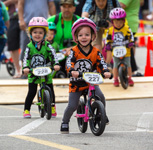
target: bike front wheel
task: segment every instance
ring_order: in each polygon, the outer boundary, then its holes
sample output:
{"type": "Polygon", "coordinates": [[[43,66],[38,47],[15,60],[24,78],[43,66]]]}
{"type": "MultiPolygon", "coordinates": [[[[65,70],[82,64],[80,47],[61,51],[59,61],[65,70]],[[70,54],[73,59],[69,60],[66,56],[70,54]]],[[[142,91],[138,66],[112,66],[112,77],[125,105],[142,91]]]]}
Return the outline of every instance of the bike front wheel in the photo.
{"type": "Polygon", "coordinates": [[[106,124],[106,115],[104,106],[102,102],[98,100],[97,100],[93,102],[91,106],[91,108],[93,115],[89,121],[91,130],[94,135],[99,136],[104,132],[106,124]]]}
{"type": "Polygon", "coordinates": [[[46,119],[49,120],[51,119],[52,112],[51,111],[51,96],[49,91],[48,90],[44,90],[44,107],[46,114],[46,119]]]}
{"type": "MultiPolygon", "coordinates": [[[[78,125],[79,129],[82,133],[85,133],[87,131],[88,123],[89,122],[84,122],[84,118],[77,118],[78,125]]],[[[83,99],[81,98],[80,97],[79,105],[77,109],[77,114],[85,114],[85,104],[83,99]]]]}
{"type": "Polygon", "coordinates": [[[127,71],[127,67],[125,66],[121,66],[120,65],[119,69],[118,73],[119,71],[119,76],[121,84],[124,89],[127,89],[128,87],[128,80],[127,73],[128,75],[127,71]]]}
{"type": "Polygon", "coordinates": [[[58,71],[55,76],[57,78],[66,78],[66,76],[64,72],[62,71],[58,71]]]}
{"type": "Polygon", "coordinates": [[[41,91],[39,89],[38,94],[38,104],[39,102],[38,106],[38,110],[41,118],[44,118],[45,114],[44,106],[43,108],[42,105],[42,100],[41,95],[41,91]]]}

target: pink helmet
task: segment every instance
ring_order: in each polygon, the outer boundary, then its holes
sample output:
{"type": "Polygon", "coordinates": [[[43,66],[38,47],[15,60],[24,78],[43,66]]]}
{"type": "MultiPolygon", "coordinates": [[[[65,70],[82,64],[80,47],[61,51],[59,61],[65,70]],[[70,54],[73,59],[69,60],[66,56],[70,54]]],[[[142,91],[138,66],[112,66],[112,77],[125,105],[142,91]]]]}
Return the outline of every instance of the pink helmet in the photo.
{"type": "Polygon", "coordinates": [[[91,27],[93,30],[96,36],[96,24],[91,20],[85,17],[81,17],[83,18],[80,18],[73,23],[72,29],[72,33],[73,41],[77,43],[77,41],[75,39],[75,33],[78,28],[78,27],[86,25],[87,26],[91,27]]]}
{"type": "Polygon", "coordinates": [[[35,27],[40,27],[45,29],[47,33],[48,29],[48,23],[46,19],[42,17],[33,17],[30,21],[28,27],[29,33],[31,29],[35,27]]]}
{"type": "Polygon", "coordinates": [[[114,19],[118,19],[125,18],[126,17],[126,13],[124,9],[120,8],[116,8],[112,9],[109,15],[109,18],[113,20],[114,19]]]}

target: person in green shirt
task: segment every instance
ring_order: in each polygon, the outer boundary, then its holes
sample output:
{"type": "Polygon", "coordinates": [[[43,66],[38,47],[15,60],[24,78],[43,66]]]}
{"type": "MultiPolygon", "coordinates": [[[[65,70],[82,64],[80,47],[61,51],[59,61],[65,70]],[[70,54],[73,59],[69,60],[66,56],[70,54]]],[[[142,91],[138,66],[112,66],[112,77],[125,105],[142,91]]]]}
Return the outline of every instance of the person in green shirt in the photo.
{"type": "MultiPolygon", "coordinates": [[[[139,17],[140,1],[142,0],[118,0],[121,6],[126,12],[127,16],[126,17],[128,24],[131,29],[133,33],[133,35],[135,35],[138,29],[139,23],[139,17]]],[[[138,68],[136,64],[135,58],[134,55],[135,51],[135,47],[133,48],[131,48],[131,63],[132,71],[133,75],[134,73],[138,68]]],[[[135,38],[134,40],[136,41],[137,39],[135,38]]]]}
{"type": "MultiPolygon", "coordinates": [[[[74,0],[61,0],[60,2],[60,6],[61,12],[59,14],[52,16],[47,19],[48,22],[54,22],[56,26],[57,31],[56,35],[54,39],[60,46],[60,50],[62,49],[67,52],[69,52],[72,46],[77,45],[73,42],[71,30],[72,25],[76,20],[80,18],[80,16],[74,15],[75,9],[76,9],[75,6],[74,0]]],[[[67,56],[67,53],[66,54],[67,56]]]]}

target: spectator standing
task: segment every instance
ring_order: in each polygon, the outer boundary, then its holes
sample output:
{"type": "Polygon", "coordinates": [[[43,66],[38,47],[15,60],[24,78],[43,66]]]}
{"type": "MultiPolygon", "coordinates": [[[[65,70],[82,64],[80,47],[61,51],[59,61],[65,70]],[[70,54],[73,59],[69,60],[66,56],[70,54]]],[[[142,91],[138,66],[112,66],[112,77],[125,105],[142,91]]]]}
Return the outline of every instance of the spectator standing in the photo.
{"type": "Polygon", "coordinates": [[[47,19],[48,22],[54,22],[56,26],[57,32],[54,40],[60,45],[60,49],[65,49],[66,52],[68,50],[66,49],[71,49],[71,46],[70,48],[66,48],[68,47],[67,45],[69,41],[71,41],[73,46],[76,44],[73,42],[71,30],[72,24],[79,18],[80,18],[79,16],[75,15],[74,14],[76,8],[75,5],[74,0],[61,0],[60,2],[60,6],[61,12],[59,14],[52,16],[47,19]]]}
{"type": "MultiPolygon", "coordinates": [[[[120,4],[123,9],[125,9],[127,15],[126,18],[128,22],[128,24],[131,29],[133,33],[133,35],[135,35],[138,29],[139,23],[139,17],[140,1],[142,0],[119,0],[120,4]]],[[[134,75],[134,72],[138,69],[136,63],[134,55],[135,51],[135,47],[134,47],[132,48],[131,49],[131,62],[132,72],[134,75]]],[[[135,36],[134,41],[136,41],[137,40],[135,36]]]]}
{"type": "Polygon", "coordinates": [[[24,53],[26,46],[29,43],[29,39],[26,32],[27,26],[29,22],[32,17],[44,17],[46,19],[48,18],[48,14],[52,15],[56,14],[56,8],[53,0],[19,0],[18,4],[19,14],[19,24],[21,31],[21,53],[20,58],[22,62],[24,54],[24,53]]]}
{"type": "Polygon", "coordinates": [[[21,68],[19,64],[19,57],[20,53],[19,55],[20,41],[20,30],[18,18],[18,10],[17,6],[18,4],[18,0],[6,0],[5,2],[4,0],[4,4],[8,7],[8,10],[10,18],[10,26],[9,26],[7,35],[8,37],[7,44],[8,42],[8,51],[12,52],[11,53],[11,56],[13,60],[14,65],[16,69],[16,75],[12,78],[20,78],[21,76],[21,68]]]}
{"type": "Polygon", "coordinates": [[[7,37],[5,32],[6,30],[9,26],[9,15],[6,9],[6,7],[2,1],[0,1],[0,56],[1,58],[1,54],[3,50],[6,43],[6,41],[7,37]]]}
{"type": "Polygon", "coordinates": [[[83,8],[82,15],[82,17],[88,17],[92,20],[94,21],[97,26],[97,39],[91,44],[100,50],[101,52],[102,50],[102,37],[105,29],[107,29],[111,24],[109,17],[109,14],[112,9],[116,7],[120,7],[120,5],[118,1],[119,0],[86,0],[86,2],[83,8]]]}
{"type": "Polygon", "coordinates": [[[76,9],[74,13],[75,14],[79,16],[81,16],[82,12],[82,9],[86,1],[87,0],[75,0],[76,9]]]}

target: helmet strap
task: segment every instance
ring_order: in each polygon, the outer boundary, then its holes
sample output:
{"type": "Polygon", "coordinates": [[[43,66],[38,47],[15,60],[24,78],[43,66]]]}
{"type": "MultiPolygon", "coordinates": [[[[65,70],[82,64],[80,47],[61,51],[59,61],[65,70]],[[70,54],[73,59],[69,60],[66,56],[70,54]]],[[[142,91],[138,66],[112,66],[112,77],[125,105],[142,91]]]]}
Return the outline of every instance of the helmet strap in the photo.
{"type": "Polygon", "coordinates": [[[35,43],[35,48],[38,48],[38,44],[39,46],[44,40],[46,36],[47,35],[44,35],[43,40],[42,40],[38,42],[34,41],[31,34],[30,35],[31,40],[35,43]]]}

